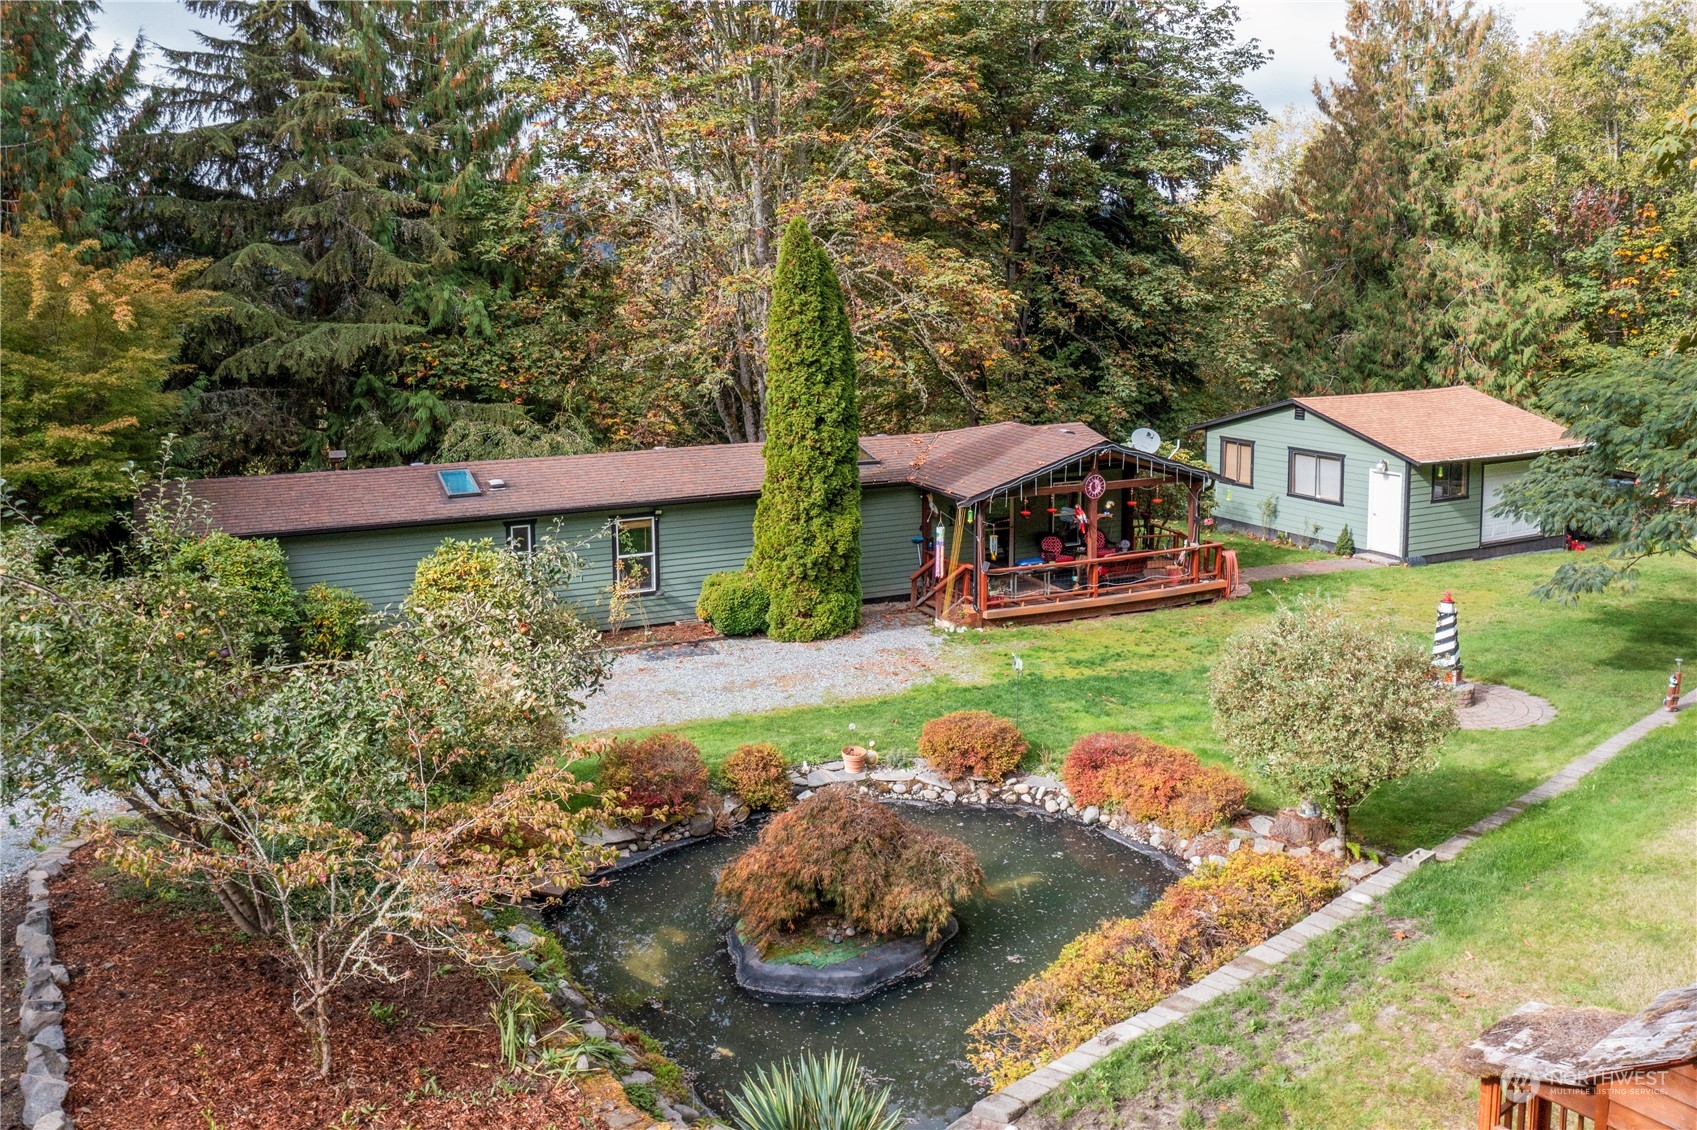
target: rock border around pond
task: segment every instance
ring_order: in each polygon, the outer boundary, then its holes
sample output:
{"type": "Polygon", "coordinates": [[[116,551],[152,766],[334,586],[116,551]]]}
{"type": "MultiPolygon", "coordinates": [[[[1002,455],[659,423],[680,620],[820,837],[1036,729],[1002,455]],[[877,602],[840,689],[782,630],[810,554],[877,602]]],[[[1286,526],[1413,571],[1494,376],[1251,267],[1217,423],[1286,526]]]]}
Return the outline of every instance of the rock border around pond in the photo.
{"type": "MultiPolygon", "coordinates": [[[[804,764],[789,776],[801,799],[827,785],[846,782],[888,799],[946,806],[959,805],[1009,808],[1097,827],[1128,846],[1155,850],[1162,858],[1194,871],[1205,862],[1220,862],[1239,849],[1304,855],[1322,853],[1341,859],[1345,852],[1343,842],[1332,837],[1316,843],[1286,842],[1275,829],[1276,817],[1254,814],[1228,828],[1190,835],[1094,806],[1079,806],[1062,780],[1043,774],[1016,774],[1000,784],[975,777],[952,782],[920,761],[915,767],[879,768],[857,773],[846,771],[841,760],[817,766],[804,764]]],[[[1345,868],[1342,879],[1346,887],[1365,879],[1396,858],[1387,856],[1384,861],[1362,860],[1345,868]]]]}
{"type": "Polygon", "coordinates": [[[848,1002],[862,1000],[901,981],[925,973],[948,942],[958,934],[959,922],[951,915],[938,937],[929,944],[917,936],[897,939],[880,944],[852,958],[825,967],[766,961],[760,957],[756,946],[742,940],[734,926],[726,932],[727,946],[734,964],[737,984],[758,999],[774,1003],[803,1003],[811,1001],[848,1002]]]}

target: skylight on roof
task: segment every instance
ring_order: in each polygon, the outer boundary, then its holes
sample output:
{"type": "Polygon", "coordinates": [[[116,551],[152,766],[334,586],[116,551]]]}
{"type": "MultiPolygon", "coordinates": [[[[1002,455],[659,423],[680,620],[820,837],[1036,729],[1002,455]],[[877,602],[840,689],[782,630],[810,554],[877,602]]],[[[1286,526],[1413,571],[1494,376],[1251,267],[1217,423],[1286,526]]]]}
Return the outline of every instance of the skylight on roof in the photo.
{"type": "Polygon", "coordinates": [[[472,472],[467,469],[438,470],[437,475],[446,493],[450,498],[479,495],[482,491],[472,472]]]}

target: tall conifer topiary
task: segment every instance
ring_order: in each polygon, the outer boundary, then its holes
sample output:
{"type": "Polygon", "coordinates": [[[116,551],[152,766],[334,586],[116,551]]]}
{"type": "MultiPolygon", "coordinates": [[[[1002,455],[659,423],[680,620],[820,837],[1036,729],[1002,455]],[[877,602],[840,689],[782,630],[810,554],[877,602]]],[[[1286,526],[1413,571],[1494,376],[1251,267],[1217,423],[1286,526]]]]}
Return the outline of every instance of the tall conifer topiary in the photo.
{"type": "Polygon", "coordinates": [[[755,516],[753,569],[769,595],[768,634],[773,639],[799,641],[836,637],[858,626],[862,598],[860,580],[860,489],[858,469],[859,424],[853,344],[839,281],[822,247],[816,245],[804,220],[797,218],[787,228],[779,252],[769,316],[765,455],[765,480],[755,516]]]}

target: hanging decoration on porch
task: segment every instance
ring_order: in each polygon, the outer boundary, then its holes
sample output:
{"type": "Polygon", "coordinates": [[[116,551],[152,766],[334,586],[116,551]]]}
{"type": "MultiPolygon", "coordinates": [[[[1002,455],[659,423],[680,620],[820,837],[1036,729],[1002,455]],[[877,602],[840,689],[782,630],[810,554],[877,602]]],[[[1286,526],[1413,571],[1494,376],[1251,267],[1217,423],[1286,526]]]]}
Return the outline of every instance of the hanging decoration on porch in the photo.
{"type": "Polygon", "coordinates": [[[935,534],[933,564],[933,577],[940,579],[944,573],[944,527],[940,522],[935,528],[935,534]]]}

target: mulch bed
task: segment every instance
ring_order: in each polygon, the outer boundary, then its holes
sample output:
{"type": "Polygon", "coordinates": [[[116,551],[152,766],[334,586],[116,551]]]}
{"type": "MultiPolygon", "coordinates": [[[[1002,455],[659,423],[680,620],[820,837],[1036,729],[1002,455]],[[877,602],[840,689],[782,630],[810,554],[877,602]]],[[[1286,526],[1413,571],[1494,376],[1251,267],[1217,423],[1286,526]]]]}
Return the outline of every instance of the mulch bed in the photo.
{"type": "Polygon", "coordinates": [[[291,1008],[292,975],[263,944],[244,939],[220,913],[137,896],[127,880],[93,864],[86,848],[53,886],[53,920],[59,956],[71,973],[65,1024],[72,1086],[66,1106],[80,1130],[209,1130],[315,1130],[332,1125],[387,1130],[429,1127],[444,1130],[589,1130],[596,1125],[591,1106],[574,1082],[504,1074],[489,1006],[495,994],[486,980],[464,966],[440,967],[436,958],[407,953],[396,958],[412,974],[400,984],[355,983],[332,1003],[334,1068],[328,1081],[317,1078],[307,1037],[291,1008]],[[393,1006],[396,1021],[387,1025],[371,1014],[372,1004],[393,1006]]]}

